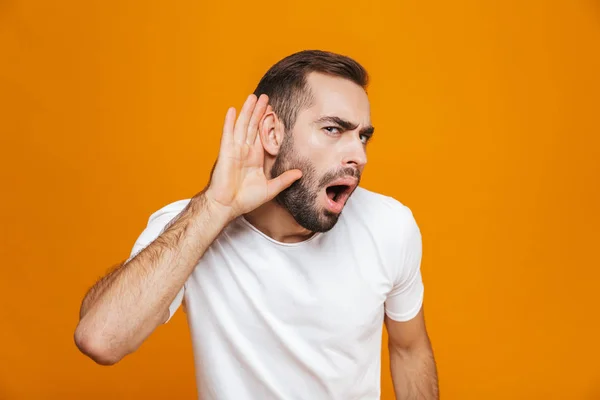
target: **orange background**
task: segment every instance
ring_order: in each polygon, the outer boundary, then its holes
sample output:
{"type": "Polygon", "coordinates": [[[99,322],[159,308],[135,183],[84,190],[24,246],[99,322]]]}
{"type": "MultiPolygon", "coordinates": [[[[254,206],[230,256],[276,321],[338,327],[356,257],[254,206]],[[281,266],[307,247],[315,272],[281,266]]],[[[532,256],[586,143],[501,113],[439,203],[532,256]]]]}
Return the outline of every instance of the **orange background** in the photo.
{"type": "MultiPolygon", "coordinates": [[[[80,302],[88,287],[112,265],[126,258],[151,213],[169,202],[189,197],[203,188],[216,154],[224,113],[229,105],[239,107],[269,66],[290,53],[311,47],[345,53],[363,63],[373,77],[370,92],[376,136],[372,142],[363,186],[396,197],[413,210],[423,233],[427,320],[437,359],[442,399],[600,399],[599,244],[600,212],[600,4],[596,1],[395,1],[209,2],[177,1],[0,2],[0,46],[1,218],[0,399],[192,399],[195,395],[192,352],[184,314],[180,312],[136,352],[112,368],[98,366],[78,352],[72,340],[80,302]]],[[[382,398],[393,399],[387,352],[383,350],[382,398]]]]}

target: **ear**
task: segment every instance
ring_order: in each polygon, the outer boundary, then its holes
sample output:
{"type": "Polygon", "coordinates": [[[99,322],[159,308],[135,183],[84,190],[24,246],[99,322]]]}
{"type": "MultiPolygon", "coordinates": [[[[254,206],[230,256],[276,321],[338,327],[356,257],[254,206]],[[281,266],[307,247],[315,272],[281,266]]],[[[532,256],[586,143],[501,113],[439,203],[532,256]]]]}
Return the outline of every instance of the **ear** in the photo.
{"type": "Polygon", "coordinates": [[[283,140],[283,134],[284,132],[283,125],[275,113],[270,105],[268,105],[267,109],[259,125],[259,135],[265,151],[269,154],[274,157],[278,154],[283,140]]]}

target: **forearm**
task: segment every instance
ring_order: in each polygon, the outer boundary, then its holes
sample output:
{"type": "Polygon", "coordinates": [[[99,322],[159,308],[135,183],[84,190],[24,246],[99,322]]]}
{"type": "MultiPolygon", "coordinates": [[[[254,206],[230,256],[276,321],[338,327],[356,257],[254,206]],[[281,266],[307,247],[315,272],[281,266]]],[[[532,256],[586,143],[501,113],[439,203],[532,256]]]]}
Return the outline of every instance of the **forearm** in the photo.
{"type": "Polygon", "coordinates": [[[75,334],[76,342],[84,352],[99,354],[96,358],[106,358],[105,363],[114,363],[137,348],[165,318],[169,306],[206,250],[229,221],[229,216],[209,204],[203,195],[198,195],[191,200],[188,206],[167,228],[161,235],[126,264],[113,271],[92,288],[82,303],[81,318],[75,334]]]}
{"type": "Polygon", "coordinates": [[[108,273],[97,282],[94,285],[86,294],[81,304],[80,308],[79,319],[81,320],[87,313],[91,305],[93,305],[98,297],[104,292],[106,288],[110,286],[115,279],[117,275],[121,273],[124,269],[123,267],[124,263],[120,263],[112,268],[108,273]]]}
{"type": "Polygon", "coordinates": [[[427,342],[418,347],[409,349],[398,348],[391,345],[389,346],[390,354],[390,362],[393,385],[397,400],[439,400],[438,380],[435,361],[430,344],[427,342]]]}

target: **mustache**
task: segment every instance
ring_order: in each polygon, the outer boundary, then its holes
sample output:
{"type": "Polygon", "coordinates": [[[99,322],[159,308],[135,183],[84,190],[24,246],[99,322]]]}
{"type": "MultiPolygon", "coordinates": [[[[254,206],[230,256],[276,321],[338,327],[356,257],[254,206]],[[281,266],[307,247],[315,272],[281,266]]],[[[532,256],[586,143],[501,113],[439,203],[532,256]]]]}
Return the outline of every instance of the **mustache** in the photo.
{"type": "Polygon", "coordinates": [[[361,171],[355,168],[349,167],[345,167],[340,169],[333,171],[328,172],[321,178],[319,183],[319,187],[327,187],[329,183],[337,179],[342,178],[351,177],[357,179],[360,183],[361,175],[361,171]]]}

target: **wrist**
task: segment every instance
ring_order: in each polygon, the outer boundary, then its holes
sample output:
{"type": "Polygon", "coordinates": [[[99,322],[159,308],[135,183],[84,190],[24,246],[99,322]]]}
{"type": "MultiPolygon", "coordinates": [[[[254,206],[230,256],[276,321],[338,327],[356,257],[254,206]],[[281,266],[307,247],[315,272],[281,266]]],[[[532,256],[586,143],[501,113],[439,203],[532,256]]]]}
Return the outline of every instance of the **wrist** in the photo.
{"type": "Polygon", "coordinates": [[[208,190],[204,190],[191,199],[191,207],[194,211],[195,214],[208,214],[211,220],[213,220],[223,226],[229,223],[237,217],[230,206],[228,207],[218,202],[211,197],[208,190]]]}

